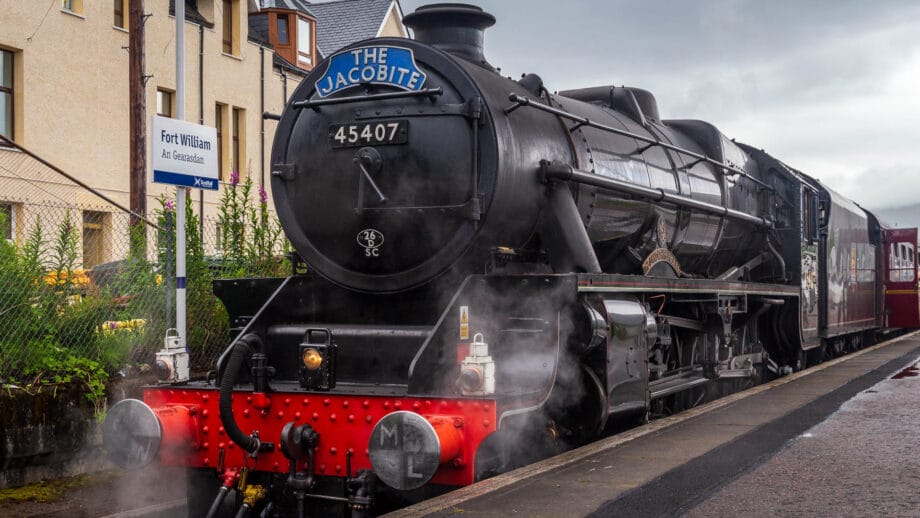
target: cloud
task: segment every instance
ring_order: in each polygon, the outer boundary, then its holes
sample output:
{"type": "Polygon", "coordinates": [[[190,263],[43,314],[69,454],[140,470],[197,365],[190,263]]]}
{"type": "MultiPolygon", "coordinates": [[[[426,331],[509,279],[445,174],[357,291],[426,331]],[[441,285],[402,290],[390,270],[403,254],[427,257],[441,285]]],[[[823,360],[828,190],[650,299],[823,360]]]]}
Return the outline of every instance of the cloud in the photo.
{"type": "MultiPolygon", "coordinates": [[[[552,91],[607,84],[624,84],[648,89],[656,95],[664,118],[694,118],[712,122],[727,135],[767,151],[791,165],[817,177],[845,195],[867,206],[890,206],[920,191],[920,173],[916,164],[916,128],[920,126],[920,104],[916,91],[920,76],[920,2],[841,0],[831,2],[782,0],[630,1],[484,0],[477,3],[499,20],[485,35],[485,55],[507,75],[517,77],[526,72],[537,72],[552,91]]],[[[427,1],[400,0],[406,14],[427,1]]]]}

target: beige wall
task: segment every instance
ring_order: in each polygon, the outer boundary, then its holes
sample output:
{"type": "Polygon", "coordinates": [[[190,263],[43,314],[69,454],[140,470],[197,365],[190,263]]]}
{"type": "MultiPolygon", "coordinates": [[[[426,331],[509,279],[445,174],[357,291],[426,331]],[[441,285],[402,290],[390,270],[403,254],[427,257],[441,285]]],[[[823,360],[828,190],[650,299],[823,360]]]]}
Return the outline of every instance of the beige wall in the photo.
{"type": "MultiPolygon", "coordinates": [[[[129,205],[129,32],[113,26],[113,6],[110,0],[84,0],[75,14],[61,10],[59,2],[14,0],[0,0],[0,48],[14,51],[14,132],[17,143],[124,205],[129,205]]],[[[238,165],[243,177],[249,173],[258,185],[263,173],[270,197],[270,152],[277,121],[264,121],[264,149],[261,141],[262,111],[281,114],[287,97],[297,88],[301,76],[274,68],[272,50],[247,41],[249,0],[235,0],[238,10],[233,32],[238,42],[230,55],[222,52],[223,17],[221,0],[198,0],[199,10],[215,27],[203,29],[187,20],[185,27],[186,102],[184,120],[214,126],[216,103],[225,105],[222,133],[227,138],[223,163],[230,163],[232,108],[244,109],[243,163],[238,165]],[[203,54],[203,74],[199,69],[199,53],[203,54]],[[264,87],[264,106],[260,106],[260,91],[264,87]],[[203,95],[199,90],[199,79],[203,77],[203,95]],[[203,32],[203,49],[200,45],[199,30],[203,32]]],[[[47,205],[79,206],[89,211],[118,212],[115,208],[44,167],[40,172],[23,154],[0,148],[0,202],[13,202],[17,240],[27,234],[22,222],[42,220],[44,228],[55,228],[62,213],[47,210],[47,205]]],[[[144,0],[145,12],[153,14],[145,23],[146,55],[147,143],[147,178],[151,178],[150,120],[156,112],[156,91],[160,88],[175,92],[175,18],[168,14],[169,0],[144,0]]],[[[379,36],[408,36],[395,3],[379,29],[379,36]]],[[[174,197],[175,187],[147,183],[150,220],[160,195],[174,197]]],[[[214,219],[224,185],[217,191],[204,192],[205,216],[214,219]]],[[[115,235],[127,235],[126,218],[111,218],[110,232],[115,235]]],[[[199,191],[194,190],[193,202],[197,214],[199,191]]],[[[213,222],[208,222],[207,234],[214,233],[213,222]]],[[[81,214],[73,213],[74,221],[81,221],[81,214]]],[[[120,258],[115,251],[106,259],[120,258]]],[[[128,17],[126,0],[125,24],[128,17]]]]}
{"type": "Polygon", "coordinates": [[[401,22],[401,17],[399,11],[395,2],[393,3],[378,33],[378,37],[408,37],[408,35],[405,27],[401,22]]]}
{"type": "MultiPolygon", "coordinates": [[[[16,51],[16,112],[15,141],[127,206],[129,177],[128,32],[113,26],[112,1],[84,0],[82,15],[75,15],[43,2],[0,0],[0,47],[16,51]]],[[[246,0],[240,0],[234,35],[242,35],[237,56],[222,53],[222,18],[220,0],[199,0],[200,9],[216,26],[204,29],[203,74],[199,72],[199,26],[187,21],[185,28],[186,94],[185,119],[198,124],[201,117],[199,79],[203,75],[203,124],[215,124],[215,103],[222,104],[245,109],[245,162],[240,169],[251,173],[258,184],[260,176],[261,83],[260,70],[264,65],[265,111],[280,113],[284,105],[282,77],[272,66],[272,50],[246,41],[248,8],[246,0]]],[[[168,0],[145,0],[145,11],[153,14],[146,23],[146,74],[153,76],[146,83],[148,139],[148,178],[150,169],[149,125],[156,108],[156,88],[175,91],[175,19],[168,14],[168,0]]],[[[158,206],[154,198],[160,194],[174,195],[174,187],[148,184],[148,211],[158,206]]],[[[276,121],[265,121],[265,175],[268,182],[268,161],[276,121]]],[[[75,189],[53,196],[31,189],[29,198],[48,196],[50,201],[63,196],[71,199],[55,201],[78,203],[75,189]]],[[[206,214],[213,215],[221,191],[205,193],[206,214]]],[[[290,95],[300,78],[287,74],[287,91],[290,95]]],[[[15,192],[0,192],[0,201],[17,197],[15,192]]],[[[1,183],[7,191],[13,183],[1,183]]]]}

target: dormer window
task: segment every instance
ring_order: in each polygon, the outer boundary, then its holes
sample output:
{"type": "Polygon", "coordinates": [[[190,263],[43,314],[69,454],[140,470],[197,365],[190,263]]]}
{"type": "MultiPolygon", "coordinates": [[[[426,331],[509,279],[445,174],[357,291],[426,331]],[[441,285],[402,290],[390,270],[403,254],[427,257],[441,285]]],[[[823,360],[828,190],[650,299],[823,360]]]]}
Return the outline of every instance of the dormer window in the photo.
{"type": "Polygon", "coordinates": [[[258,29],[274,49],[277,55],[293,65],[306,70],[311,70],[318,57],[316,51],[316,20],[309,15],[296,10],[286,9],[271,9],[249,14],[251,21],[261,16],[264,21],[257,22],[258,29]]]}
{"type": "Polygon", "coordinates": [[[277,44],[283,46],[289,45],[289,24],[288,15],[284,14],[278,14],[276,20],[277,44]]]}
{"type": "Polygon", "coordinates": [[[302,17],[298,17],[297,40],[297,65],[303,68],[312,69],[313,64],[314,50],[313,44],[314,38],[314,24],[312,21],[302,17]]]}

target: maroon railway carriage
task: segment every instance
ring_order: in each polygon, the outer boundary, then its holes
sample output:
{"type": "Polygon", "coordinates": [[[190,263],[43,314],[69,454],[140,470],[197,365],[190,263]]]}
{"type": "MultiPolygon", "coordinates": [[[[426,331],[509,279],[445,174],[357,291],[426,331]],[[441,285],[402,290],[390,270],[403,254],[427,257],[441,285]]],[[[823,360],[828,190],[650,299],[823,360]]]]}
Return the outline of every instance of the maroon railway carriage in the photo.
{"type": "Polygon", "coordinates": [[[918,295],[918,273],[917,254],[918,232],[917,228],[882,228],[883,252],[882,266],[884,289],[884,307],[882,327],[901,328],[920,328],[920,307],[918,295]]]}

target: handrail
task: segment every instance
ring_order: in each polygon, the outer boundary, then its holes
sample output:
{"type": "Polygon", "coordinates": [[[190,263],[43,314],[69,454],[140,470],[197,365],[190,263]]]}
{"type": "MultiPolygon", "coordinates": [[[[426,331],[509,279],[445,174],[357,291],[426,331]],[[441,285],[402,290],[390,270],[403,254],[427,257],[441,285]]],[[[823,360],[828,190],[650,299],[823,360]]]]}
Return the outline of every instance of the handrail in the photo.
{"type": "Polygon", "coordinates": [[[543,177],[548,180],[558,180],[583,184],[627,194],[655,202],[665,202],[728,218],[753,224],[760,227],[773,228],[773,222],[767,218],[756,216],[725,207],[705,202],[684,196],[667,192],[662,189],[642,186],[576,169],[567,164],[551,163],[543,160],[541,167],[543,177]]]}
{"type": "Polygon", "coordinates": [[[589,119],[533,100],[526,97],[511,93],[508,99],[515,103],[506,109],[504,113],[509,114],[523,106],[529,107],[568,119],[576,123],[572,129],[586,126],[611,133],[636,139],[649,145],[648,147],[658,146],[696,159],[697,160],[687,165],[691,167],[699,162],[705,162],[727,170],[734,174],[742,176],[770,191],[774,191],[773,187],[750,175],[745,171],[733,165],[715,160],[705,155],[642,135],[595,122],[589,119]]]}
{"type": "Polygon", "coordinates": [[[360,95],[328,99],[308,100],[293,102],[292,106],[297,109],[308,108],[316,109],[321,106],[328,105],[342,104],[356,102],[384,100],[393,99],[415,97],[426,97],[433,98],[443,94],[443,89],[440,87],[432,88],[415,91],[391,92],[367,95],[360,95]]]}

